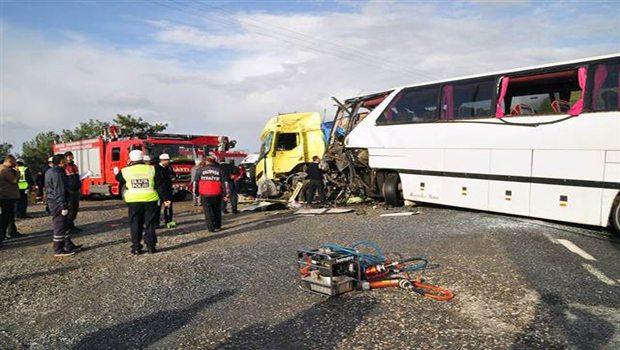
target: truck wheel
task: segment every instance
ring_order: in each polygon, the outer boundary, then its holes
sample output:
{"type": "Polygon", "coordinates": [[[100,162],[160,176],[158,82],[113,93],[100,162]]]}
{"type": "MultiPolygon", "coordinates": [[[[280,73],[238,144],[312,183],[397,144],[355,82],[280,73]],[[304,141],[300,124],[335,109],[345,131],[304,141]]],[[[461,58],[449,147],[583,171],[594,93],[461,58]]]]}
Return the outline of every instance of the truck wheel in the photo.
{"type": "Polygon", "coordinates": [[[610,221],[612,225],[612,227],[616,235],[620,235],[620,195],[618,195],[615,200],[612,206],[612,208],[610,216],[610,221]]]}
{"type": "Polygon", "coordinates": [[[385,178],[382,188],[382,193],[386,203],[391,206],[396,207],[401,207],[404,203],[402,193],[402,186],[398,174],[388,174],[385,178]]]}

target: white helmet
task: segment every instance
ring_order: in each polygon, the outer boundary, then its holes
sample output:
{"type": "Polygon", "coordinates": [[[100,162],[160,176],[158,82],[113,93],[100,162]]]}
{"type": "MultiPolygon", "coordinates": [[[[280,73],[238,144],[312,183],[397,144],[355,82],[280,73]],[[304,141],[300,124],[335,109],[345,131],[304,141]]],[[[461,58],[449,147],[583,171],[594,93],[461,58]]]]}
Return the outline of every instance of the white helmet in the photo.
{"type": "Polygon", "coordinates": [[[144,160],[143,159],[143,152],[144,151],[140,150],[135,149],[137,150],[133,150],[129,153],[129,157],[130,161],[135,162],[144,160]]]}
{"type": "Polygon", "coordinates": [[[143,157],[143,161],[151,161],[151,159],[149,155],[144,155],[143,157]]]}
{"type": "Polygon", "coordinates": [[[160,160],[170,160],[170,158],[169,154],[165,153],[162,153],[159,157],[160,160]]]}

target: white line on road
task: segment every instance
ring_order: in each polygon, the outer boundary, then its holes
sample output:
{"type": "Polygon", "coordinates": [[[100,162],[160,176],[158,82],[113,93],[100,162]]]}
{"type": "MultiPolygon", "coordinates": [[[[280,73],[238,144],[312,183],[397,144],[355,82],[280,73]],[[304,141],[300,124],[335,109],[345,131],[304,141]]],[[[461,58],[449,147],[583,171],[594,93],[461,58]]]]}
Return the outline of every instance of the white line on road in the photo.
{"type": "Polygon", "coordinates": [[[582,266],[589,272],[594,276],[598,278],[599,280],[608,285],[612,286],[616,285],[616,281],[608,277],[602,272],[593,266],[589,264],[583,263],[582,266]]]}
{"type": "Polygon", "coordinates": [[[591,255],[586,252],[570,241],[565,239],[556,239],[556,242],[560,243],[570,251],[581,256],[583,258],[587,260],[597,261],[596,260],[592,255],[591,255]]]}

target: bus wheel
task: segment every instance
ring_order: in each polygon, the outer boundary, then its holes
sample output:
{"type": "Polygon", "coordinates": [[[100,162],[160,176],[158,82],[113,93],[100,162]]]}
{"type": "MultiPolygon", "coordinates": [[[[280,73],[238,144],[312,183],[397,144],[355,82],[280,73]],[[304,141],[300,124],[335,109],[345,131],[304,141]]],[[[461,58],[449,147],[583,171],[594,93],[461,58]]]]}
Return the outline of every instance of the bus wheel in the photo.
{"type": "Polygon", "coordinates": [[[398,207],[403,206],[402,186],[398,174],[389,174],[385,177],[385,181],[383,182],[382,191],[385,202],[389,205],[394,207],[398,207]]]}
{"type": "Polygon", "coordinates": [[[612,206],[612,208],[610,218],[611,223],[616,235],[620,235],[620,195],[618,196],[617,196],[612,206]]]}

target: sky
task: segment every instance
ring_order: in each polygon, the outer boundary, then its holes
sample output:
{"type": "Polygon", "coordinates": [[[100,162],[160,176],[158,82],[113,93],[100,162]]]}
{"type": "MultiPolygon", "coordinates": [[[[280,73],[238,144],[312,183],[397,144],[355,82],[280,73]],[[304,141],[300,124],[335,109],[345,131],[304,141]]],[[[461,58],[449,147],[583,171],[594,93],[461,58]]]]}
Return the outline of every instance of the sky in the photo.
{"type": "Polygon", "coordinates": [[[42,131],[61,131],[91,118],[110,120],[117,114],[132,114],[153,122],[168,122],[169,132],[222,135],[238,140],[238,148],[254,151],[259,147],[258,135],[267,120],[278,113],[316,111],[332,120],[335,110],[329,97],[344,99],[407,84],[620,52],[620,7],[614,1],[508,2],[465,1],[179,1],[5,1],[0,1],[0,142],[10,142],[18,152],[22,143],[42,131]]]}

